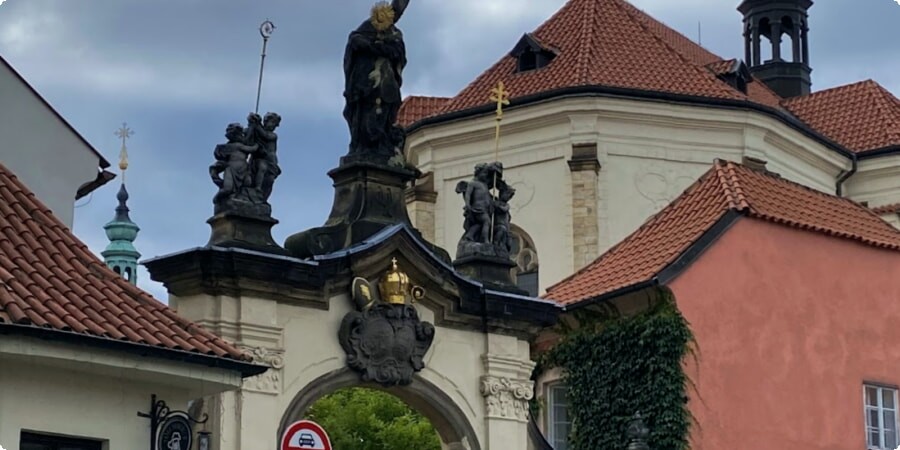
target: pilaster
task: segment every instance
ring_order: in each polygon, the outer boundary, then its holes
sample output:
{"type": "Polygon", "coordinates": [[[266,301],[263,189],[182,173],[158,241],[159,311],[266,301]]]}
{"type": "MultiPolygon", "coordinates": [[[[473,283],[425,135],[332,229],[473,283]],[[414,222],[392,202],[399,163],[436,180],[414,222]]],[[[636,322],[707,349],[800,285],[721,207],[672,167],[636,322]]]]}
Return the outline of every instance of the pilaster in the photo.
{"type": "Polygon", "coordinates": [[[406,201],[411,221],[414,227],[421,233],[423,238],[431,243],[435,243],[435,210],[438,194],[435,188],[434,173],[428,172],[418,179],[413,186],[406,190],[406,201]]]}
{"type": "Polygon", "coordinates": [[[530,402],[534,395],[534,384],[531,377],[535,365],[530,359],[527,342],[510,336],[488,335],[488,353],[482,356],[484,367],[484,374],[481,378],[481,394],[484,399],[488,449],[524,449],[528,447],[528,430],[530,402]]]}
{"type": "Polygon", "coordinates": [[[568,162],[571,174],[573,231],[574,243],[573,266],[577,270],[585,266],[599,256],[599,224],[597,207],[599,203],[598,194],[599,183],[598,178],[601,167],[598,157],[596,144],[575,144],[572,150],[572,157],[568,162]]]}

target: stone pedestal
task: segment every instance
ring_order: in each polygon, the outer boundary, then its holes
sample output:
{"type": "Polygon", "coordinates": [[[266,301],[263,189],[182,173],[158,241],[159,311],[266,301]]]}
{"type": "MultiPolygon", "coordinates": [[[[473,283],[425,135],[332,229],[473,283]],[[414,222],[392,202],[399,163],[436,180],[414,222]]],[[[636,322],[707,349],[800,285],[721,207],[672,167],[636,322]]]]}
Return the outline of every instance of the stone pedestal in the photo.
{"type": "Polygon", "coordinates": [[[515,275],[513,270],[516,266],[516,263],[508,258],[479,254],[475,254],[459,258],[453,262],[454,269],[465,276],[483,283],[486,287],[497,290],[523,295],[528,295],[528,292],[517,287],[515,275]]]}
{"type": "MultiPolygon", "coordinates": [[[[342,159],[344,164],[328,173],[334,181],[335,196],[332,210],[329,217],[324,225],[292,235],[285,241],[285,247],[294,257],[303,258],[336,252],[360,243],[386,227],[400,223],[406,224],[412,227],[405,204],[405,192],[408,185],[420,175],[419,171],[400,166],[381,165],[369,162],[347,162],[342,159]]],[[[447,255],[445,251],[435,247],[433,250],[442,257],[447,255]]]]}
{"type": "Polygon", "coordinates": [[[286,254],[288,253],[273,240],[270,229],[279,222],[271,217],[264,217],[225,212],[217,214],[206,222],[211,226],[211,236],[207,245],[212,246],[242,248],[277,254],[286,254]]]}

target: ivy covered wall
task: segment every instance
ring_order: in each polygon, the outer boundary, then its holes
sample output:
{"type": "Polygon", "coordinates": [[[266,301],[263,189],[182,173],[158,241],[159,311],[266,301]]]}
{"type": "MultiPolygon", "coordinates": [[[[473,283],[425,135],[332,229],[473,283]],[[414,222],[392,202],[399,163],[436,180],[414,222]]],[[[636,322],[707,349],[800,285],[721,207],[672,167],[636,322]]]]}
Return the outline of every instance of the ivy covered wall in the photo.
{"type": "Polygon", "coordinates": [[[661,289],[658,296],[663,299],[645,311],[633,316],[599,319],[579,314],[579,327],[565,332],[560,343],[545,356],[542,367],[555,366],[563,369],[563,380],[567,386],[569,414],[572,421],[571,448],[575,450],[624,450],[628,444],[626,429],[634,413],[641,412],[650,431],[649,448],[656,450],[680,450],[688,448],[691,415],[687,407],[687,377],[683,369],[684,358],[690,353],[693,339],[688,323],[678,310],[669,290],[661,289]]]}

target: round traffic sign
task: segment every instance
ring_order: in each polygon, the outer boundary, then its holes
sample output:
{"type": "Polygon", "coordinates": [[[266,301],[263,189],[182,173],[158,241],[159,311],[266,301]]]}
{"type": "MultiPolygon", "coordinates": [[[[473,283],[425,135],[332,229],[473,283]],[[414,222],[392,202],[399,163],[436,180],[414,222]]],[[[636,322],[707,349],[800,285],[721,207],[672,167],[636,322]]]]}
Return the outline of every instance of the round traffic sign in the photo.
{"type": "Polygon", "coordinates": [[[314,422],[306,420],[301,420],[290,425],[285,432],[282,438],[281,445],[281,450],[333,450],[328,436],[322,427],[314,422]]]}

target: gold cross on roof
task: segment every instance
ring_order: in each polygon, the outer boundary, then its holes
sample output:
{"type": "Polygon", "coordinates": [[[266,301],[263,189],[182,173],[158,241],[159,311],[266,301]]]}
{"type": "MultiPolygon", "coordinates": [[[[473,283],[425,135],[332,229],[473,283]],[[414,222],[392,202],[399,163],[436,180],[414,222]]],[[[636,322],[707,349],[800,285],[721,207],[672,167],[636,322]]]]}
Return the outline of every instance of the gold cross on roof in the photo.
{"type": "Polygon", "coordinates": [[[510,94],[505,88],[504,82],[500,81],[497,86],[498,87],[492,89],[490,99],[493,103],[494,101],[497,105],[497,110],[496,112],[498,120],[502,119],[503,113],[503,106],[510,104],[509,98],[510,94]]]}

